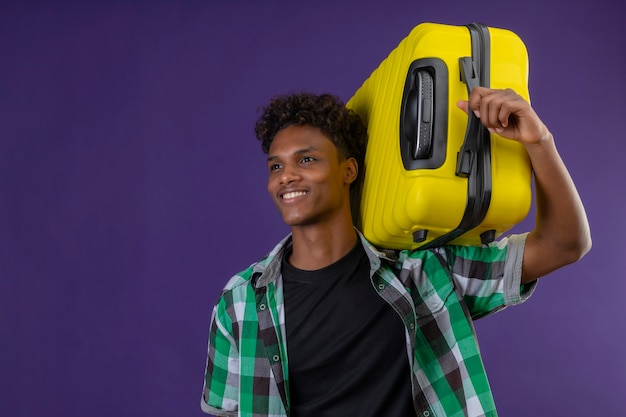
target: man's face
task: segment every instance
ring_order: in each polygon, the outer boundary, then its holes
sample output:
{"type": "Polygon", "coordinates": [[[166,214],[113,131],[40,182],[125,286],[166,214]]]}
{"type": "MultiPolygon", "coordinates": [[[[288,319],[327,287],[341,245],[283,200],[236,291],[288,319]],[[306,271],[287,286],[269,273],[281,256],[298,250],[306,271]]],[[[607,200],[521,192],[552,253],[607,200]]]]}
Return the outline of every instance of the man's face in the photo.
{"type": "Polygon", "coordinates": [[[346,214],[350,212],[349,199],[349,185],[356,178],[357,170],[356,161],[352,158],[348,159],[340,158],[336,146],[317,128],[306,125],[301,126],[293,125],[279,131],[271,144],[268,155],[268,191],[286,224],[290,226],[304,226],[319,223],[345,220],[346,214]]]}

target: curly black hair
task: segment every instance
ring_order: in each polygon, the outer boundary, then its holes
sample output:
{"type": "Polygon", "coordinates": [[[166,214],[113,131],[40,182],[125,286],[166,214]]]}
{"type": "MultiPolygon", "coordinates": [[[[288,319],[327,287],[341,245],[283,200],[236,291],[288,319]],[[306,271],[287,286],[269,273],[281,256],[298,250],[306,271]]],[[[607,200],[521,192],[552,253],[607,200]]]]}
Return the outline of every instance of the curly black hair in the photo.
{"type": "Polygon", "coordinates": [[[350,109],[336,96],[329,94],[316,95],[311,93],[303,92],[287,95],[278,95],[271,99],[269,105],[262,109],[262,113],[255,126],[256,137],[260,140],[263,152],[267,154],[274,137],[280,130],[292,125],[308,125],[319,128],[336,146],[340,155],[346,158],[355,158],[361,171],[363,167],[367,138],[367,131],[359,116],[350,109]]]}

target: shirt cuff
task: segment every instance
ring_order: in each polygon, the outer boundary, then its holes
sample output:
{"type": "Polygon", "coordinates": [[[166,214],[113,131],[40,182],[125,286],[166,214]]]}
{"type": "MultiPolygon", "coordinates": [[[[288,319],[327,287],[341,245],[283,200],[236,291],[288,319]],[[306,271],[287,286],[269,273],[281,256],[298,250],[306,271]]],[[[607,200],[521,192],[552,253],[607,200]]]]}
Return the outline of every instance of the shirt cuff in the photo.
{"type": "Polygon", "coordinates": [[[521,285],[522,268],[522,264],[525,244],[528,233],[516,234],[508,236],[507,253],[505,262],[504,281],[504,301],[506,306],[516,305],[524,302],[532,295],[537,285],[537,280],[525,285],[521,285]]]}

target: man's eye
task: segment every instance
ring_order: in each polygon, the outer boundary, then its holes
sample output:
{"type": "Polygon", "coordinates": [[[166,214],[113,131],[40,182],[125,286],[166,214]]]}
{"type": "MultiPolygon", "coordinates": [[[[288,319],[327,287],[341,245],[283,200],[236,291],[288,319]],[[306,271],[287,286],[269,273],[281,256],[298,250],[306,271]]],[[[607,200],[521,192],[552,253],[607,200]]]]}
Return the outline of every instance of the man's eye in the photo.
{"type": "Polygon", "coordinates": [[[269,171],[273,171],[280,168],[280,165],[278,164],[272,164],[270,165],[269,166],[269,171]]]}
{"type": "Polygon", "coordinates": [[[313,157],[307,156],[302,158],[302,162],[306,163],[307,162],[311,162],[315,160],[313,157]]]}

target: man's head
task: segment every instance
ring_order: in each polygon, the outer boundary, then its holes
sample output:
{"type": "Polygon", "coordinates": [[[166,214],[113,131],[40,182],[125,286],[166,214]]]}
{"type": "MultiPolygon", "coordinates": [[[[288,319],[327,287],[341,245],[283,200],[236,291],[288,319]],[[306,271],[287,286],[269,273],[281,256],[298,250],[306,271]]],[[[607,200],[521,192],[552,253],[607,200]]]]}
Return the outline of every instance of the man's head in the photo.
{"type": "Polygon", "coordinates": [[[288,96],[280,96],[273,99],[263,113],[256,126],[257,138],[262,141],[263,151],[268,154],[268,190],[284,221],[292,227],[326,223],[335,226],[351,224],[349,191],[355,183],[363,162],[366,139],[366,130],[358,117],[344,106],[337,98],[329,95],[317,96],[305,93],[288,96]]]}
{"type": "Polygon", "coordinates": [[[362,171],[367,139],[367,131],[360,118],[351,110],[346,108],[344,104],[338,97],[328,94],[316,95],[308,93],[299,93],[290,95],[282,95],[274,97],[264,109],[255,127],[256,136],[261,141],[263,152],[267,154],[274,138],[279,131],[291,125],[307,125],[319,128],[324,135],[336,146],[340,156],[347,158],[354,158],[362,171]]]}

